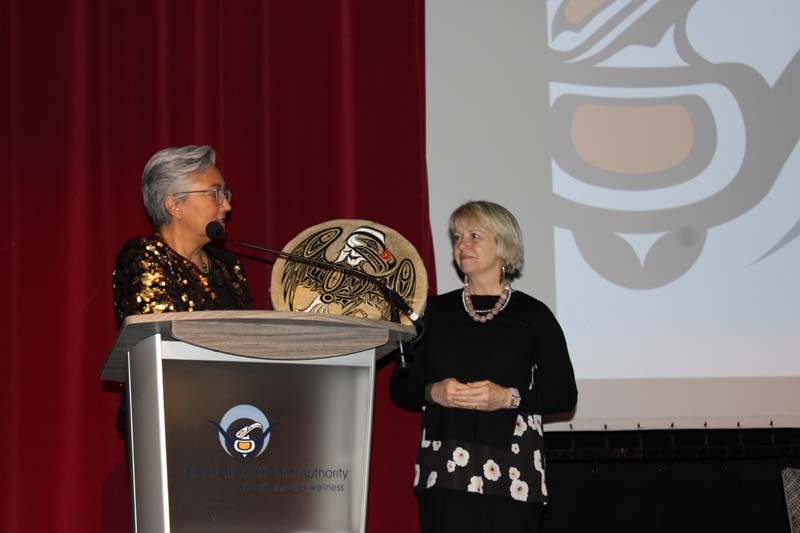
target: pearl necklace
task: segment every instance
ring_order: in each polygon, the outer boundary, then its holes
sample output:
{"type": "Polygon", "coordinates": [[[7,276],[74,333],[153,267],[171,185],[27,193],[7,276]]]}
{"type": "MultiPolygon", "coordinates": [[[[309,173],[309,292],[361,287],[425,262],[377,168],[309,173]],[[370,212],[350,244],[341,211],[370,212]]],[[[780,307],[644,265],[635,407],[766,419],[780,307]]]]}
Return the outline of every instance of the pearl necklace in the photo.
{"type": "Polygon", "coordinates": [[[498,314],[505,309],[508,304],[512,290],[510,284],[504,283],[502,292],[493,308],[484,310],[475,310],[471,300],[470,291],[467,279],[465,277],[464,286],[462,293],[462,301],[465,310],[472,319],[477,322],[484,323],[493,319],[498,314]]]}

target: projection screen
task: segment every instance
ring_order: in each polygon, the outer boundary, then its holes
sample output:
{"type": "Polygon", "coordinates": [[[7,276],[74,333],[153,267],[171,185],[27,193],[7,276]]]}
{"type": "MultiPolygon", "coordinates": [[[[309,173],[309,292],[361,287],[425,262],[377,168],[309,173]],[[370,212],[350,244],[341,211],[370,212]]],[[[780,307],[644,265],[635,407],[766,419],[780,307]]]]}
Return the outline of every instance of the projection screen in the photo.
{"type": "Polygon", "coordinates": [[[800,8],[795,0],[543,1],[430,0],[426,2],[426,78],[427,156],[438,290],[443,293],[461,286],[451,261],[446,217],[458,204],[470,199],[487,199],[506,205],[518,218],[525,234],[526,269],[514,286],[545,301],[557,315],[566,334],[580,389],[578,408],[572,419],[551,423],[550,430],[766,427],[800,427],[800,280],[800,157],[796,148],[800,119],[800,8]]]}

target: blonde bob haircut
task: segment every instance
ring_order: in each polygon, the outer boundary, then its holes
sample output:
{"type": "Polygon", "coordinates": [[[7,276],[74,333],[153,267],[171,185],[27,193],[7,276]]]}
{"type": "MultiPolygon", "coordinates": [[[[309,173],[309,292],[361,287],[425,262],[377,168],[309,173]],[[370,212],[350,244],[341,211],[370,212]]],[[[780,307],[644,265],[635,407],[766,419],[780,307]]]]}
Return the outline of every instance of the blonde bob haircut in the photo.
{"type": "Polygon", "coordinates": [[[455,234],[457,223],[472,222],[488,230],[496,241],[498,254],[505,266],[506,279],[514,279],[520,276],[524,263],[524,249],[522,232],[514,215],[501,205],[487,201],[470,201],[454,210],[449,219],[449,230],[451,243],[455,243],[455,234]]]}

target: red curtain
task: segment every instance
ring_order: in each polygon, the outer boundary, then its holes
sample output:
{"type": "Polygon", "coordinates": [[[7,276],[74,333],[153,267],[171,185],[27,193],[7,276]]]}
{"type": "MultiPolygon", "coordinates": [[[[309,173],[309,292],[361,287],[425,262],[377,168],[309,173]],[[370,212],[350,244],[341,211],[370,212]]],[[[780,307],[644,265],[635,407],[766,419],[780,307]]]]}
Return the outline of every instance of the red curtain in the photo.
{"type": "MultiPolygon", "coordinates": [[[[67,531],[74,532],[126,531],[129,527],[129,500],[122,442],[114,431],[117,387],[99,380],[99,370],[116,333],[111,302],[110,274],[117,249],[127,237],[150,232],[139,194],[140,173],[149,156],[162,147],[186,144],[210,144],[218,151],[218,163],[234,195],[231,237],[279,248],[308,226],[334,218],[364,218],[392,227],[410,239],[425,260],[432,285],[434,280],[424,155],[424,0],[294,0],[288,1],[204,0],[3,0],[0,10],[0,65],[4,78],[0,85],[0,149],[10,177],[0,198],[8,219],[1,238],[4,306],[0,312],[4,348],[0,363],[2,429],[0,530],[12,532],[67,531]]],[[[378,372],[368,531],[417,531],[416,507],[410,486],[418,420],[390,405],[387,392],[388,366],[378,372]]],[[[269,267],[252,261],[246,265],[258,308],[268,308],[269,267]]]]}

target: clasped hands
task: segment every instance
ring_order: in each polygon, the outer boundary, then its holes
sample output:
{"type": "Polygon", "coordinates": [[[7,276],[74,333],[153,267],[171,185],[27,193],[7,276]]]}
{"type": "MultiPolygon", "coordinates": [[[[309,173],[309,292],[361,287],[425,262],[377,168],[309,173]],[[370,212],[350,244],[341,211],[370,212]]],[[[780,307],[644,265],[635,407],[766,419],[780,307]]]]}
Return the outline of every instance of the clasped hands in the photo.
{"type": "Polygon", "coordinates": [[[488,380],[466,383],[462,383],[454,378],[447,379],[434,383],[430,390],[432,400],[443,407],[487,411],[493,411],[509,407],[511,403],[511,390],[488,380]]]}

